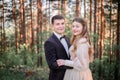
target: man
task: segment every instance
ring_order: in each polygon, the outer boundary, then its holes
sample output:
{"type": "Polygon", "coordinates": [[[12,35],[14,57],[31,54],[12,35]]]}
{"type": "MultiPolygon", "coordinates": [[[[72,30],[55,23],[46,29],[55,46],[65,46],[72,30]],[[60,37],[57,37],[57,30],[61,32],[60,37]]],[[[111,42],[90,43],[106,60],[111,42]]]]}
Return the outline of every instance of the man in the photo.
{"type": "Polygon", "coordinates": [[[57,61],[59,59],[70,59],[69,52],[68,54],[68,49],[70,46],[69,40],[68,38],[64,36],[65,28],[65,21],[64,17],[63,17],[60,15],[56,15],[52,17],[51,22],[53,30],[53,32],[52,36],[50,36],[48,40],[45,42],[44,47],[46,59],[47,62],[50,70],[49,76],[49,80],[63,80],[64,75],[67,68],[71,68],[72,67],[64,66],[58,66],[57,61]]]}

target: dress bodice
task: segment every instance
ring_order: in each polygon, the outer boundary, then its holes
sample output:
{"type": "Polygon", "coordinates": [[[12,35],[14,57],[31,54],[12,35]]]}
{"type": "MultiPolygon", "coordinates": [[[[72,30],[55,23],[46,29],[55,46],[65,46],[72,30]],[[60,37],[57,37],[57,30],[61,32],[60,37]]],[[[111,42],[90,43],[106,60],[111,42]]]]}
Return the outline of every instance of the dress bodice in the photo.
{"type": "Polygon", "coordinates": [[[74,47],[72,44],[69,50],[70,56],[71,56],[71,61],[67,61],[66,59],[65,63],[67,65],[68,64],[69,65],[70,62],[70,65],[73,65],[73,67],[75,67],[76,69],[83,69],[83,68],[88,68],[89,67],[89,62],[91,61],[89,60],[89,54],[88,54],[88,51],[90,46],[89,43],[88,43],[86,38],[81,38],[77,44],[77,50],[74,53],[72,51],[74,47]],[[73,55],[73,54],[75,54],[73,55]],[[75,55],[75,56],[74,56],[75,55]],[[75,57],[75,58],[74,58],[75,57]]]}
{"type": "Polygon", "coordinates": [[[89,60],[90,62],[89,57],[88,51],[90,46],[88,42],[87,43],[87,39],[83,38],[81,38],[77,44],[77,50],[73,53],[72,51],[74,47],[73,48],[73,44],[69,49],[70,55],[71,55],[71,60],[65,60],[65,64],[64,62],[65,65],[73,67],[72,71],[71,69],[68,69],[66,72],[63,80],[93,80],[91,72],[89,68],[89,60]],[[73,54],[75,54],[76,55],[74,59],[72,59],[73,56],[74,58],[73,54]]]}

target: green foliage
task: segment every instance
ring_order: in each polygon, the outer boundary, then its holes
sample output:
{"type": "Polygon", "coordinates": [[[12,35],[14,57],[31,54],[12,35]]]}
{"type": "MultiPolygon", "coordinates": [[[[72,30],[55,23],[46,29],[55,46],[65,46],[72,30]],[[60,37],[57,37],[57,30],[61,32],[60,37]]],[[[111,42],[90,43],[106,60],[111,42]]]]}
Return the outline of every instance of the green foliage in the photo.
{"type": "MultiPolygon", "coordinates": [[[[46,67],[39,66],[37,65],[41,63],[38,63],[38,59],[40,56],[41,55],[29,50],[27,45],[21,45],[18,51],[18,54],[15,53],[15,49],[13,48],[12,48],[9,50],[3,53],[0,53],[0,75],[2,80],[26,80],[24,79],[33,80],[47,80],[48,78],[48,69],[47,65],[46,67]]],[[[45,66],[45,59],[43,63],[44,63],[45,66]]]]}
{"type": "Polygon", "coordinates": [[[0,69],[0,76],[1,80],[24,80],[25,75],[26,74],[20,71],[15,71],[7,69],[0,69]]]}
{"type": "Polygon", "coordinates": [[[68,26],[66,29],[66,34],[70,39],[71,35],[71,30],[68,26]]]}
{"type": "Polygon", "coordinates": [[[93,43],[93,44],[97,44],[99,36],[99,35],[91,32],[90,35],[91,39],[93,43]]]}
{"type": "MultiPolygon", "coordinates": [[[[105,56],[101,59],[103,60],[99,60],[98,58],[95,59],[93,63],[90,64],[90,68],[91,68],[94,80],[115,80],[115,66],[117,65],[118,67],[119,72],[120,70],[120,63],[118,64],[116,64],[116,61],[115,60],[111,62],[110,63],[108,58],[110,57],[106,56],[105,56]]],[[[120,74],[118,74],[118,80],[120,78],[120,74]]]]}
{"type": "Polygon", "coordinates": [[[9,69],[7,69],[3,68],[5,69],[0,69],[0,80],[48,80],[48,72],[47,74],[48,70],[48,68],[46,71],[46,68],[39,69],[38,71],[29,73],[26,72],[21,70],[9,69]]]}

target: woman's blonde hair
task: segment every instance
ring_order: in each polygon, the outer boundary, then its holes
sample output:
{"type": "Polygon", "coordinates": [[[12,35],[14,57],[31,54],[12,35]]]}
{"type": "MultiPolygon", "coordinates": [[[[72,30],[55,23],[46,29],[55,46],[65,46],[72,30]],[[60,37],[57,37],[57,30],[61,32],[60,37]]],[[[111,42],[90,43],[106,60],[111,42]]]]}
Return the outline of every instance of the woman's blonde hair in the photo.
{"type": "MultiPolygon", "coordinates": [[[[70,41],[71,45],[75,46],[74,47],[72,51],[74,54],[77,49],[77,43],[78,45],[77,41],[78,42],[80,38],[86,38],[87,39],[86,43],[87,41],[90,45],[91,46],[91,43],[89,34],[87,29],[87,25],[86,21],[82,18],[79,18],[77,17],[73,19],[73,22],[77,22],[82,24],[83,27],[82,30],[81,34],[78,36],[74,36],[73,34],[70,41]]],[[[89,53],[88,51],[89,55],[89,59],[92,60],[93,58],[93,48],[91,47],[89,49],[89,53]]]]}

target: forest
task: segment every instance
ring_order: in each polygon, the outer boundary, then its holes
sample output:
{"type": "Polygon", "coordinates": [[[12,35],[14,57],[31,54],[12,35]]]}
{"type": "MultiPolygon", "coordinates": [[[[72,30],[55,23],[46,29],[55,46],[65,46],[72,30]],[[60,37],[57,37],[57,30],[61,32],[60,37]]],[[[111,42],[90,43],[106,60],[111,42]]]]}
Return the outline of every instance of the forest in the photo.
{"type": "Polygon", "coordinates": [[[68,37],[71,37],[71,23],[74,17],[81,17],[85,19],[87,23],[88,28],[93,45],[94,51],[94,61],[90,64],[90,68],[92,72],[93,79],[96,80],[120,80],[120,1],[118,0],[0,0],[0,80],[48,80],[49,70],[48,66],[45,59],[44,47],[44,43],[47,39],[52,33],[51,25],[50,21],[52,16],[56,14],[60,14],[64,16],[66,21],[65,26],[66,24],[66,30],[65,32],[68,37]]]}

